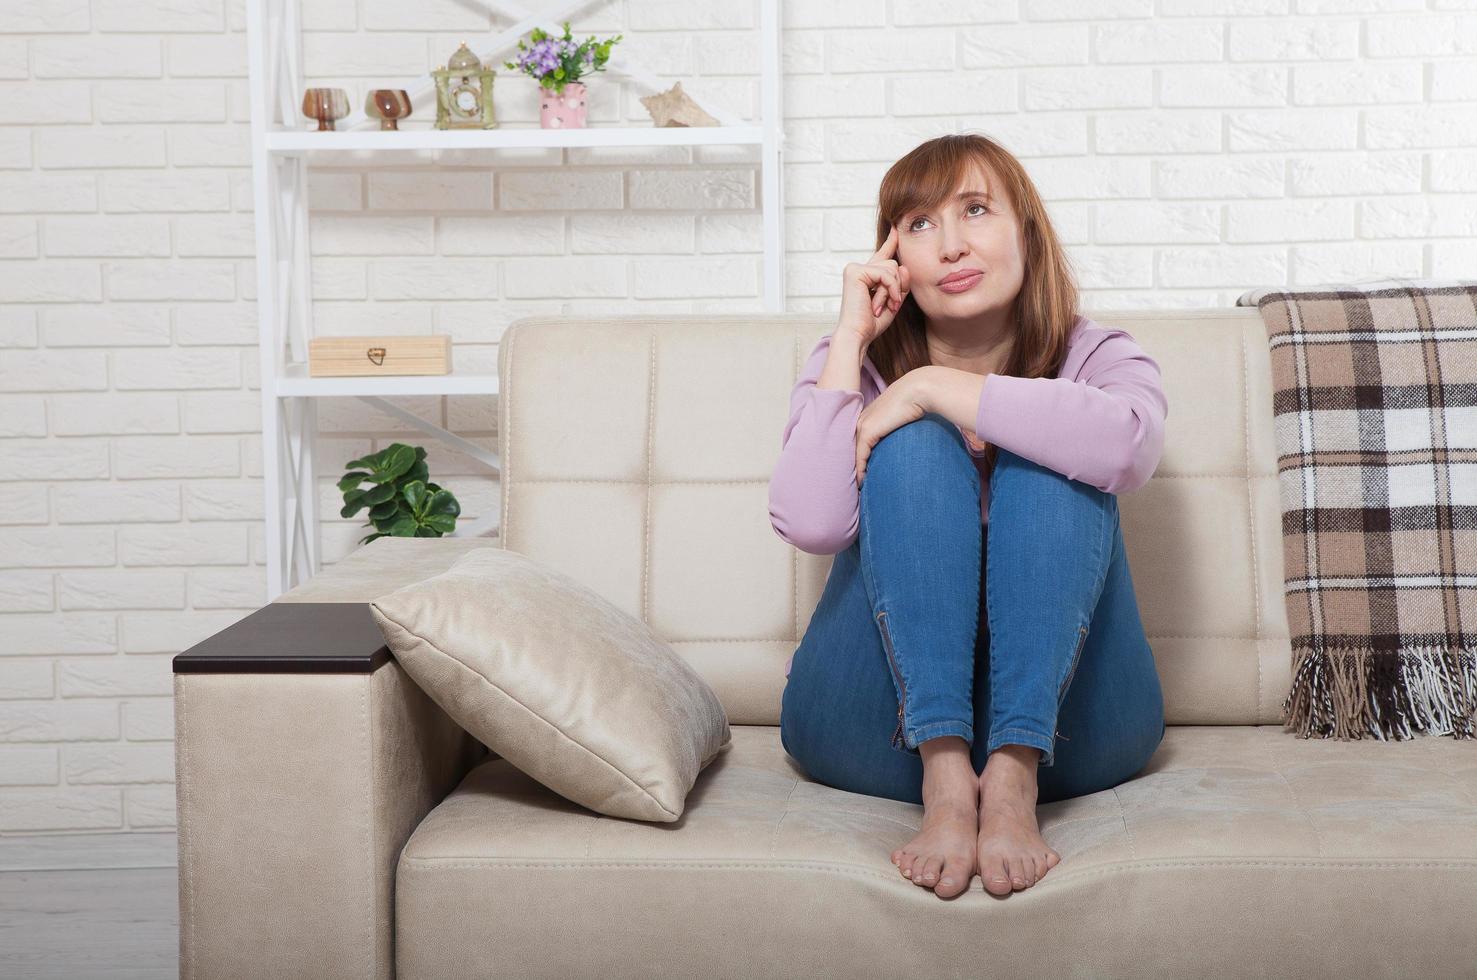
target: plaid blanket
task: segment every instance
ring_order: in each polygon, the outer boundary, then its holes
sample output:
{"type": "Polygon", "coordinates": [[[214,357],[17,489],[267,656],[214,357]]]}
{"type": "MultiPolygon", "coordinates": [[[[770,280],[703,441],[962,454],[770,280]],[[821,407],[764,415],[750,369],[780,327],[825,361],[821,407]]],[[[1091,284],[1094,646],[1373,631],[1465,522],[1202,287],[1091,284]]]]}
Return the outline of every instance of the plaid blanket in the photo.
{"type": "Polygon", "coordinates": [[[1237,304],[1258,306],[1270,343],[1285,569],[1285,597],[1293,645],[1293,684],[1282,707],[1284,728],[1304,737],[1404,739],[1419,733],[1472,739],[1477,698],[1477,281],[1385,280],[1304,289],[1247,291],[1237,304]]]}

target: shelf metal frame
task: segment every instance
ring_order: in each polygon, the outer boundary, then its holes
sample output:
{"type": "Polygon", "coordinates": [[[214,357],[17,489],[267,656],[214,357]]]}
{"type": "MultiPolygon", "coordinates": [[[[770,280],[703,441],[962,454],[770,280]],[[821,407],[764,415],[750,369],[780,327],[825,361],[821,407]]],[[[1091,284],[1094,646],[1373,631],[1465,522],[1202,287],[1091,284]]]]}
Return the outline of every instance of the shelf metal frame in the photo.
{"type": "MultiPolygon", "coordinates": [[[[321,567],[322,542],[316,493],[317,398],[353,397],[424,432],[499,472],[500,456],[385,400],[404,395],[498,395],[497,374],[378,378],[313,378],[307,372],[307,340],[313,336],[307,169],[314,158],[366,151],[365,163],[387,158],[404,163],[404,153],[435,151],[538,147],[755,145],[760,149],[764,311],[777,314],[785,308],[780,0],[758,0],[760,45],[760,122],[756,125],[718,105],[700,103],[722,125],[711,127],[618,126],[568,130],[506,125],[490,130],[380,129],[359,108],[330,132],[307,131],[298,105],[304,90],[300,0],[246,0],[260,362],[267,601],[312,577],[321,567]]],[[[476,52],[485,64],[510,56],[519,39],[535,27],[563,36],[562,20],[607,0],[558,0],[532,5],[509,0],[481,0],[516,21],[476,52]]],[[[630,64],[611,62],[606,70],[654,93],[670,86],[630,64]]],[[[497,527],[496,515],[457,528],[453,537],[479,536],[497,527]]],[[[434,83],[428,73],[409,93],[413,105],[434,101],[434,83]]]]}

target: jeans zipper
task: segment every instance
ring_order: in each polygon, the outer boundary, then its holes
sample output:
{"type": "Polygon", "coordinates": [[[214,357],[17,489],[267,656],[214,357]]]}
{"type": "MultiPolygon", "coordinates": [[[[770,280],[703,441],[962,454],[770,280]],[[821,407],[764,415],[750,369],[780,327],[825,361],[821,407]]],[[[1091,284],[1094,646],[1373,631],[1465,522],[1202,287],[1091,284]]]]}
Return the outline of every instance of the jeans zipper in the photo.
{"type": "Polygon", "coordinates": [[[901,691],[902,696],[899,700],[897,712],[897,726],[890,743],[895,746],[902,744],[903,730],[903,704],[906,698],[906,685],[896,661],[894,651],[886,621],[887,612],[879,612],[877,617],[884,643],[885,652],[901,691]]]}
{"type": "Polygon", "coordinates": [[[1064,698],[1070,683],[1078,666],[1088,633],[1088,627],[1080,625],[1078,640],[1067,676],[1060,687],[1058,697],[1059,707],[1064,698]]]}

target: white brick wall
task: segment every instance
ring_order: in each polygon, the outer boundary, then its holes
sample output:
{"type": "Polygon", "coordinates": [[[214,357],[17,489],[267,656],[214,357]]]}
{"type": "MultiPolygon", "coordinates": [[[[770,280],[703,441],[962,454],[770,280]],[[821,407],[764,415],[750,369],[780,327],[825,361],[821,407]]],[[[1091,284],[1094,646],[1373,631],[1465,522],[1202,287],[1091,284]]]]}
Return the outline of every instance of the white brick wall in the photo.
{"type": "MultiPolygon", "coordinates": [[[[170,657],[264,602],[261,453],[244,0],[0,0],[0,834],[171,828],[174,817],[170,657]]],[[[1247,287],[1393,275],[1471,277],[1477,250],[1477,0],[1046,0],[964,4],[934,0],[784,0],[789,308],[836,310],[840,267],[869,251],[877,182],[888,165],[918,142],[947,131],[984,130],[1026,160],[1073,255],[1090,308],[1227,305],[1247,287]]],[[[459,369],[493,371],[500,332],[516,317],[543,313],[759,310],[760,182],[751,148],[507,152],[444,158],[441,166],[319,165],[310,178],[317,331],[324,334],[445,332],[455,337],[459,369]]],[[[308,84],[346,86],[356,106],[370,87],[408,86],[466,40],[506,26],[458,0],[303,0],[308,84]]],[[[614,54],[751,116],[757,108],[757,4],[716,0],[645,0],[597,7],[574,22],[576,36],[626,34],[614,54]]],[[[321,404],[320,502],[329,561],[352,550],[365,528],[337,518],[342,463],[399,438],[428,445],[433,475],[456,492],[470,521],[499,504],[486,469],[353,402],[321,404]]],[[[495,449],[495,403],[487,399],[402,398],[403,405],[495,449]]],[[[604,73],[592,81],[592,125],[645,121],[640,95],[604,73]]],[[[533,81],[500,71],[498,115],[519,122],[536,120],[533,81]]]]}

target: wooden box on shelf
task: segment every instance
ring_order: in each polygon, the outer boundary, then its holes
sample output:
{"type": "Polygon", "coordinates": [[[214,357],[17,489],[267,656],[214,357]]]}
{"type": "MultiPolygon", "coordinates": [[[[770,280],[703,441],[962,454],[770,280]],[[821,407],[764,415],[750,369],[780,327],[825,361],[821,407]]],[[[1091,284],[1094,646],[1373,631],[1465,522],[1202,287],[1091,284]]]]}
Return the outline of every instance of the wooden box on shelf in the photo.
{"type": "Polygon", "coordinates": [[[443,335],[317,337],[309,339],[309,375],[315,377],[434,375],[451,374],[451,336],[443,335]]]}

